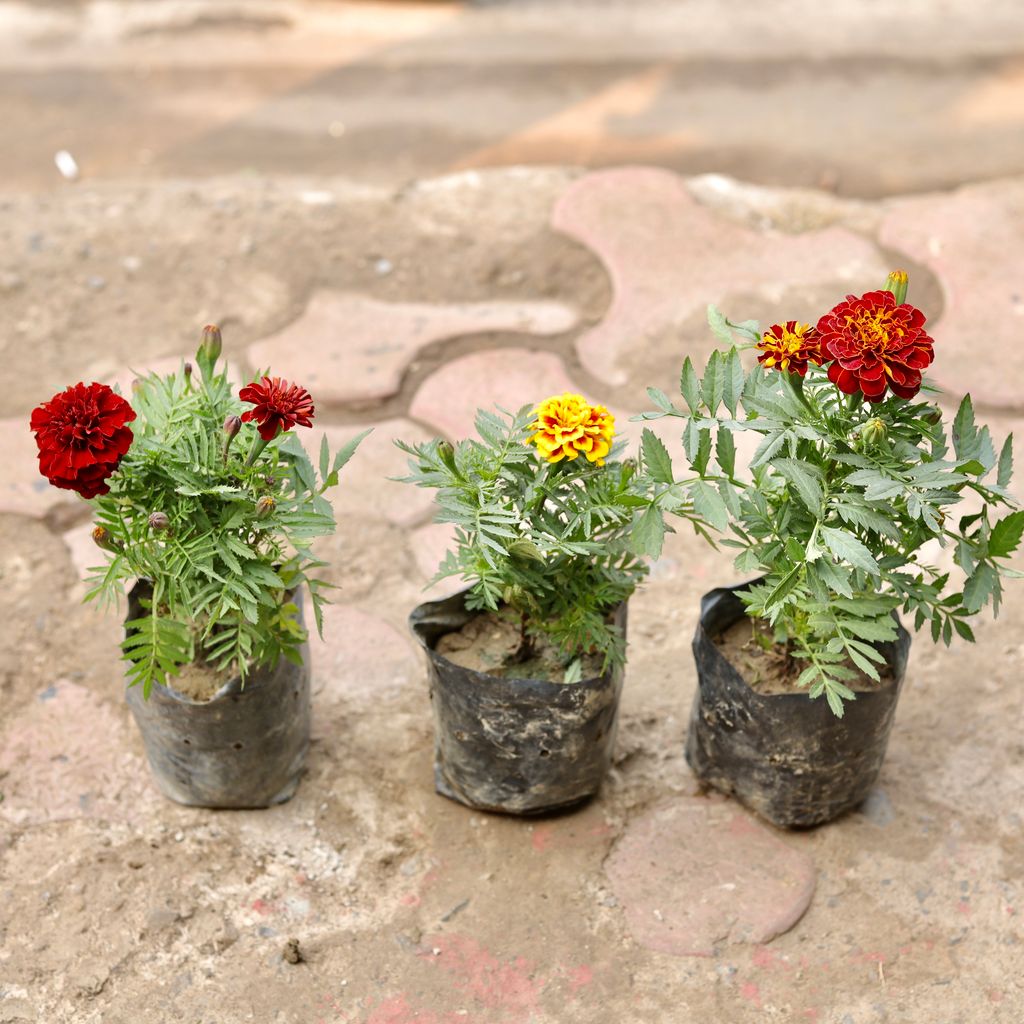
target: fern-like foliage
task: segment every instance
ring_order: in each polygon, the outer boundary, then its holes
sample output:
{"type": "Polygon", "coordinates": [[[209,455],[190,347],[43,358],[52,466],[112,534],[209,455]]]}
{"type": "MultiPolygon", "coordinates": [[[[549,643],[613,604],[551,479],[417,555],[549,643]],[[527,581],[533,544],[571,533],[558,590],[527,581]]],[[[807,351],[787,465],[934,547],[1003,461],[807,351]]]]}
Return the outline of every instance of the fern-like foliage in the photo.
{"type": "MultiPolygon", "coordinates": [[[[963,399],[947,436],[940,409],[930,400],[906,400],[893,396],[868,407],[859,394],[844,396],[829,380],[825,369],[811,365],[805,378],[759,367],[744,373],[736,336],[748,346],[762,337],[756,321],[733,324],[712,307],[708,316],[713,330],[730,348],[713,353],[701,377],[687,357],[680,379],[681,407],[655,388],[648,391],[657,408],[643,418],[680,417],[685,421],[682,450],[691,473],[675,484],[690,494],[696,511],[725,537],[718,542],[737,551],[735,567],[744,574],[761,573],[765,578],[742,594],[749,616],[766,620],[794,657],[807,663],[798,680],[813,697],[824,695],[837,716],[855,695],[847,684],[861,672],[877,681],[883,658],[876,645],[896,638],[895,610],[901,609],[948,646],[954,635],[974,640],[968,618],[990,603],[998,613],[1003,577],[1021,575],[1006,563],[1024,535],[1024,514],[1008,490],[1012,472],[1012,436],[996,452],[988,428],[976,425],[970,397],[963,399]],[[930,563],[925,546],[929,541],[953,551],[964,580],[955,584],[949,572],[930,563]],[[737,470],[735,434],[757,434],[758,442],[745,476],[737,470]],[[970,495],[980,510],[954,520],[950,508],[970,495]],[[999,507],[1011,510],[1002,519],[994,514],[999,507]]],[[[659,479],[674,480],[670,465],[661,467],[659,479]]]]}
{"type": "Polygon", "coordinates": [[[561,651],[569,680],[578,674],[581,654],[600,653],[606,666],[624,663],[625,639],[609,619],[616,606],[627,600],[648,572],[646,564],[630,543],[635,517],[651,500],[639,485],[634,462],[620,460],[621,445],[614,447],[604,466],[578,459],[549,465],[526,442],[533,408],[528,406],[516,413],[480,411],[476,419],[477,439],[464,440],[453,446],[437,440],[415,445],[395,441],[410,458],[407,482],[437,490],[437,521],[455,525],[455,546],[444,558],[434,581],[455,576],[471,584],[467,608],[497,610],[506,605],[519,614],[526,636],[547,635],[561,651]]]}
{"type": "Polygon", "coordinates": [[[294,591],[308,585],[319,629],[326,584],[314,575],[321,565],[308,550],[311,540],[335,531],[334,512],[325,495],[365,435],[357,436],[332,458],[324,437],[317,472],[294,433],[279,434],[248,464],[257,437],[255,425],[244,425],[230,444],[222,426],[226,418],[244,411],[225,374],[200,360],[205,373],[197,380],[183,369],[166,377],[151,375],[136,382],[130,401],[137,414],[133,445],[110,481],[110,494],[92,500],[97,525],[106,532],[107,562],[90,577],[87,599],[111,602],[138,579],[149,583],[142,615],[129,622],[123,647],[130,683],[142,685],[147,696],[154,682],[164,683],[185,665],[197,660],[216,669],[233,669],[244,677],[254,666],[272,664],[282,657],[297,660],[307,635],[298,622],[294,591]],[[166,516],[154,527],[150,518],[154,512],[166,516]]]}

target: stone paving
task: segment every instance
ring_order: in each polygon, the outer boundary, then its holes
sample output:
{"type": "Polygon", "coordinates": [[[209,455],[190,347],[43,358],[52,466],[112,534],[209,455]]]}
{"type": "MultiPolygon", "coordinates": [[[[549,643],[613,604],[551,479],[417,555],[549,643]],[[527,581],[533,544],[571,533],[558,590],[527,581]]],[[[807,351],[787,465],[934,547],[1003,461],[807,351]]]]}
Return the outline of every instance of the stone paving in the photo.
{"type": "MultiPolygon", "coordinates": [[[[1024,256],[1024,183],[1010,181],[873,205],[682,178],[657,169],[624,168],[591,173],[497,172],[430,181],[399,197],[348,195],[339,183],[322,183],[309,251],[264,238],[267,262],[252,266],[239,243],[257,215],[294,221],[310,203],[288,190],[267,193],[239,181],[162,198],[164,219],[186,240],[223,205],[238,212],[212,243],[246,295],[264,280],[263,306],[224,326],[239,377],[266,365],[311,387],[319,408],[308,446],[374,428],[336,492],[340,531],[319,548],[341,589],[313,651],[315,738],[307,776],[292,803],[264,812],[214,813],[166,803],[150,784],[140,742],[120,696],[116,614],[79,605],[81,570],[92,561],[83,506],[37,478],[26,414],[57,377],[118,376],[120,295],[81,306],[80,337],[96,339],[9,391],[0,410],[6,477],[0,489],[0,571],[13,660],[0,673],[5,712],[0,727],[0,1021],[81,1022],[232,1021],[470,1024],[816,1021],[825,1024],[1016,1022],[1024,1017],[1024,988],[1019,977],[1024,756],[1020,741],[1024,598],[1011,583],[1002,618],[978,625],[979,646],[936,650],[918,638],[881,784],[858,812],[813,832],[779,833],[729,802],[700,795],[681,755],[694,678],[689,649],[701,591],[733,579],[728,559],[683,533],[671,537],[646,589],[632,601],[630,660],[616,764],[601,796],[577,813],[529,822],[474,813],[434,795],[424,665],[404,625],[447,543],[448,529],[431,523],[430,496],[387,480],[404,469],[391,438],[463,437],[479,404],[519,405],[571,387],[609,404],[631,437],[648,383],[672,391],[683,356],[709,352],[703,308],[711,300],[736,317],[809,318],[835,296],[876,287],[894,263],[911,268],[913,295],[935,322],[936,374],[954,402],[968,387],[999,433],[1021,426],[1018,265],[1024,256]],[[354,218],[387,226],[390,252],[297,282],[284,276],[354,218]],[[477,248],[450,248],[448,277],[424,280],[445,259],[445,241],[473,229],[477,248]],[[304,963],[281,959],[286,939],[298,939],[304,963]]],[[[38,224],[11,198],[7,253],[22,252],[29,222],[73,252],[89,206],[116,201],[103,191],[54,199],[38,224]]],[[[122,211],[90,236],[98,259],[145,236],[155,212],[145,188],[116,199],[122,211]]],[[[181,263],[161,316],[193,321],[196,290],[218,265],[181,263]]],[[[131,367],[167,366],[188,352],[180,332],[140,336],[131,367]]],[[[51,277],[39,279],[9,257],[26,282],[4,300],[20,323],[45,303],[51,277]]],[[[133,285],[157,297],[163,273],[156,258],[133,285]]]]}

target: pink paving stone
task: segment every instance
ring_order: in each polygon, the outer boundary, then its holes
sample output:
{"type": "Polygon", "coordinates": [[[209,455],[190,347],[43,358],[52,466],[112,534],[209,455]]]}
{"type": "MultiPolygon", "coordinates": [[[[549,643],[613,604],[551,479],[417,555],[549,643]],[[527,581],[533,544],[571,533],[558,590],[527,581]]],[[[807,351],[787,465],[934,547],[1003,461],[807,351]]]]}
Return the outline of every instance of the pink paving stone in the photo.
{"type": "Polygon", "coordinates": [[[0,775],[3,779],[4,800],[0,805],[0,818],[13,824],[26,825],[78,818],[102,818],[112,820],[136,820],[143,808],[159,798],[148,798],[148,766],[133,750],[130,722],[85,688],[66,680],[59,680],[39,693],[34,701],[8,722],[0,739],[0,775]]]}
{"type": "Polygon", "coordinates": [[[409,526],[425,520],[433,507],[434,492],[389,479],[406,474],[408,457],[394,445],[396,437],[412,444],[431,440],[432,434],[408,420],[396,418],[373,424],[315,427],[311,430],[297,430],[298,435],[314,464],[318,465],[321,437],[326,434],[332,455],[353,437],[369,427],[374,429],[361,443],[356,453],[340,473],[340,485],[327,493],[339,520],[349,516],[382,517],[399,526],[409,526]]]}
{"type": "MultiPolygon", "coordinates": [[[[1024,186],[1013,182],[995,189],[968,189],[951,194],[908,199],[895,204],[881,225],[880,243],[901,251],[934,271],[943,287],[946,307],[939,321],[930,325],[937,356],[929,372],[946,389],[960,395],[971,391],[976,401],[1011,407],[1022,406],[1021,383],[1024,379],[1024,348],[1020,341],[1024,328],[1024,281],[1019,270],[1024,262],[1024,186]]],[[[913,280],[909,297],[913,302],[913,280]]]]}
{"type": "Polygon", "coordinates": [[[683,797],[662,804],[631,822],[606,862],[605,869],[613,889],[623,907],[633,939],[649,949],[676,955],[712,956],[721,942],[763,944],[794,926],[806,910],[814,893],[816,874],[813,862],[728,802],[717,798],[683,797]]]}
{"type": "Polygon", "coordinates": [[[576,340],[581,359],[591,372],[613,384],[626,383],[628,360],[647,340],[705,309],[708,303],[723,305],[730,292],[759,292],[769,297],[790,288],[857,280],[883,280],[886,270],[874,245],[845,229],[833,227],[800,235],[758,232],[723,218],[696,202],[678,176],[660,169],[631,167],[591,173],[573,183],[555,205],[552,226],[591,248],[605,264],[613,284],[613,301],[602,323],[576,340]]]}
{"type": "Polygon", "coordinates": [[[536,403],[551,395],[578,390],[569,377],[560,359],[554,354],[507,348],[483,351],[464,356],[447,363],[423,382],[410,407],[410,416],[434,427],[452,440],[473,436],[476,408],[500,406],[513,413],[527,403],[536,403]]]}
{"type": "Polygon", "coordinates": [[[540,335],[556,335],[572,328],[578,320],[574,311],[561,303],[549,301],[509,301],[461,304],[385,303],[360,295],[321,291],[314,294],[302,316],[280,332],[249,347],[248,358],[253,369],[272,366],[276,372],[305,385],[320,403],[371,403],[393,396],[399,391],[402,375],[416,354],[427,345],[450,338],[483,332],[508,331],[540,335]]]}
{"type": "MultiPolygon", "coordinates": [[[[454,547],[454,525],[447,523],[430,523],[413,531],[409,541],[417,567],[420,572],[423,584],[434,577],[440,564],[448,550],[454,547]]],[[[418,603],[427,601],[440,600],[464,589],[467,584],[454,577],[439,582],[422,590],[418,597],[418,603]]]]}
{"type": "Polygon", "coordinates": [[[392,695],[414,680],[419,679],[423,671],[419,651],[410,637],[386,621],[353,605],[333,604],[324,610],[324,641],[319,639],[311,622],[311,652],[314,701],[318,705],[327,705],[353,698],[365,699],[392,695]]]}
{"type": "Polygon", "coordinates": [[[0,420],[0,449],[4,454],[4,468],[3,481],[0,485],[0,513],[12,513],[41,518],[60,505],[73,507],[83,501],[73,492],[52,487],[40,474],[38,463],[38,449],[26,416],[0,420]]]}

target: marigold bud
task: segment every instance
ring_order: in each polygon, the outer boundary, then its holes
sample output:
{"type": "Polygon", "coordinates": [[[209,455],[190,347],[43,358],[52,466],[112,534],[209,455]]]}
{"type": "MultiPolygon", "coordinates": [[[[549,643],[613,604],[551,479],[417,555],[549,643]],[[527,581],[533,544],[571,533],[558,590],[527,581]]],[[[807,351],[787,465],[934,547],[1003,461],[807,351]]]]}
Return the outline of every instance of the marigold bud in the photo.
{"type": "Polygon", "coordinates": [[[446,440],[438,441],[438,454],[443,463],[452,471],[456,471],[455,454],[454,446],[446,440]]]}
{"type": "Polygon", "coordinates": [[[204,329],[200,345],[197,354],[197,359],[204,374],[213,367],[220,356],[222,351],[222,339],[220,329],[215,325],[207,325],[204,329]]]}
{"type": "Polygon", "coordinates": [[[875,447],[884,442],[887,437],[888,432],[886,423],[879,417],[873,417],[864,423],[861,429],[860,434],[865,446],[869,448],[875,447]]]}
{"type": "Polygon", "coordinates": [[[897,305],[905,303],[909,281],[908,273],[904,270],[894,270],[889,274],[883,290],[891,292],[894,295],[897,305]]]}
{"type": "Polygon", "coordinates": [[[111,536],[107,528],[99,524],[94,526],[92,533],[92,538],[95,544],[102,549],[107,551],[116,552],[120,550],[121,545],[116,542],[111,536]]]}
{"type": "Polygon", "coordinates": [[[170,525],[169,517],[163,511],[155,511],[148,516],[148,523],[150,528],[156,531],[162,531],[168,529],[170,525]]]}
{"type": "Polygon", "coordinates": [[[192,363],[185,360],[183,369],[186,380],[186,383],[190,381],[192,375],[193,369],[192,363]]]}
{"type": "Polygon", "coordinates": [[[239,416],[235,415],[229,415],[224,421],[223,426],[223,430],[229,442],[237,435],[242,426],[242,422],[239,416]]]}
{"type": "Polygon", "coordinates": [[[273,497],[266,495],[258,499],[256,506],[256,517],[259,519],[264,519],[271,515],[276,507],[276,503],[273,497]]]}
{"type": "Polygon", "coordinates": [[[132,381],[130,387],[132,394],[138,394],[142,390],[144,383],[141,378],[135,377],[132,381]]]}

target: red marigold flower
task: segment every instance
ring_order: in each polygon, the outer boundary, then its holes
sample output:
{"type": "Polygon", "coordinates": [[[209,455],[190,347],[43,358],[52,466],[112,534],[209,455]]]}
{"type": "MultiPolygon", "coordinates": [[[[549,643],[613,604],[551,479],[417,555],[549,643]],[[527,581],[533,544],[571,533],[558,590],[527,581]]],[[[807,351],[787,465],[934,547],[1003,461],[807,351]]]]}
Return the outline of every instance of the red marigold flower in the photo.
{"type": "Polygon", "coordinates": [[[118,395],[107,385],[95,383],[89,385],[79,382],[37,407],[31,414],[30,428],[36,436],[40,471],[55,487],[77,491],[85,499],[108,493],[107,479],[115,472],[133,442],[133,432],[126,424],[136,419],[136,413],[125,399],[118,395]]]}
{"type": "Polygon", "coordinates": [[[298,425],[311,427],[315,409],[311,396],[305,389],[280,378],[263,376],[261,383],[252,383],[239,391],[239,397],[242,401],[251,403],[256,407],[240,416],[243,422],[256,421],[260,436],[265,441],[270,441],[280,432],[287,431],[298,425]]]}
{"type": "Polygon", "coordinates": [[[922,312],[908,303],[898,304],[891,291],[871,291],[859,297],[850,295],[821,318],[817,324],[822,353],[826,360],[832,360],[828,370],[829,378],[843,393],[852,394],[860,390],[870,402],[882,402],[889,387],[899,398],[910,399],[919,392],[922,381],[922,372],[933,360],[933,340],[924,330],[926,319],[922,312]]]}
{"type": "Polygon", "coordinates": [[[823,361],[820,352],[817,331],[811,328],[809,324],[801,324],[796,321],[789,321],[784,324],[776,324],[768,329],[756,347],[762,351],[757,360],[767,368],[777,368],[782,371],[796,373],[802,377],[807,373],[808,360],[820,365],[823,361]]]}

